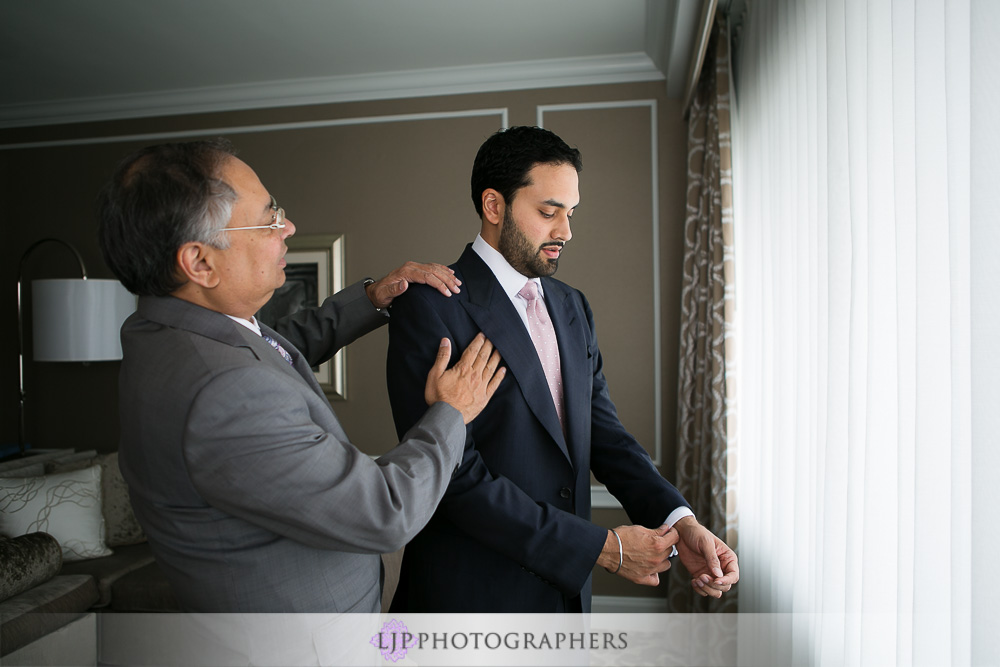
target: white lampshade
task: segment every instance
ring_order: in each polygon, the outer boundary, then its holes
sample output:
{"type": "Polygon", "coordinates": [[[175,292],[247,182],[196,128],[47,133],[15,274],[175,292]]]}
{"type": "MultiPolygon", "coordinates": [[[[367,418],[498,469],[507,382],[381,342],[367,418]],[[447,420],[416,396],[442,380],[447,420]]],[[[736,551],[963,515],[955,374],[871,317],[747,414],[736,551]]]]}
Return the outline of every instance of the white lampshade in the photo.
{"type": "Polygon", "coordinates": [[[32,281],[32,293],[34,360],[39,361],[105,361],[121,359],[120,329],[123,322],[136,309],[136,297],[130,293],[117,280],[87,279],[46,279],[32,281]]]}

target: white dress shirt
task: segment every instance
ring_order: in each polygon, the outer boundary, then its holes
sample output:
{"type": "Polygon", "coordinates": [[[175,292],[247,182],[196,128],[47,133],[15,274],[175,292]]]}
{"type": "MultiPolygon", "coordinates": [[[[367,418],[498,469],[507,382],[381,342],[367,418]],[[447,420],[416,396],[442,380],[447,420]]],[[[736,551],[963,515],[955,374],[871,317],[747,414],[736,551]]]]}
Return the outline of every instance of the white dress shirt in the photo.
{"type": "MultiPolygon", "coordinates": [[[[529,331],[527,316],[527,301],[517,294],[530,279],[512,267],[499,251],[491,246],[478,234],[471,247],[489,267],[520,316],[525,328],[529,331]]],[[[532,278],[538,288],[538,294],[544,304],[544,291],[539,278],[532,278]]]]}
{"type": "Polygon", "coordinates": [[[253,317],[249,320],[230,315],[226,315],[227,317],[257,334],[258,336],[262,336],[262,332],[255,318],[253,317]]]}

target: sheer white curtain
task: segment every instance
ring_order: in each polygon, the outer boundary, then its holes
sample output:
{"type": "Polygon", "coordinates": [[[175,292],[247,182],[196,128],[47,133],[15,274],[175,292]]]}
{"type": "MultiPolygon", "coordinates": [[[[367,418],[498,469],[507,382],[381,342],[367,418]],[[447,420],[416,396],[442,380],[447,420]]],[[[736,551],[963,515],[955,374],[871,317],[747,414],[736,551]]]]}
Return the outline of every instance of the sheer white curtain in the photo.
{"type": "Polygon", "coordinates": [[[980,62],[1000,58],[996,1],[986,0],[753,0],[738,43],[733,133],[739,382],[741,612],[789,613],[787,627],[766,639],[780,660],[802,664],[994,664],[999,659],[995,561],[1000,553],[997,454],[997,335],[997,232],[1000,216],[996,200],[973,195],[974,182],[996,191],[1000,183],[971,173],[973,164],[995,167],[997,158],[977,145],[997,122],[996,67],[980,62]],[[993,360],[992,372],[978,365],[993,360]]]}

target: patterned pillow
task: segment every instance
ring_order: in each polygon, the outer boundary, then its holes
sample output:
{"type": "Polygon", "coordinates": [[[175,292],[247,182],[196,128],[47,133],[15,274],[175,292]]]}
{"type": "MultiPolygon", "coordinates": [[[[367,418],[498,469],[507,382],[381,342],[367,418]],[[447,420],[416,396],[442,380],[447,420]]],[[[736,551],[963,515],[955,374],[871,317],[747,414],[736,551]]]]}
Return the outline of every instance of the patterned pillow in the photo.
{"type": "Polygon", "coordinates": [[[102,471],[102,512],[105,520],[106,544],[110,547],[126,546],[146,541],[145,536],[132,510],[128,489],[118,466],[118,453],[98,455],[91,454],[87,459],[71,461],[60,459],[46,466],[46,473],[56,473],[77,470],[95,464],[100,464],[102,471]]]}
{"type": "Polygon", "coordinates": [[[65,562],[106,556],[112,553],[105,543],[105,529],[101,506],[101,466],[95,465],[81,470],[38,477],[0,478],[0,535],[11,537],[41,531],[48,533],[59,541],[65,562]]]}

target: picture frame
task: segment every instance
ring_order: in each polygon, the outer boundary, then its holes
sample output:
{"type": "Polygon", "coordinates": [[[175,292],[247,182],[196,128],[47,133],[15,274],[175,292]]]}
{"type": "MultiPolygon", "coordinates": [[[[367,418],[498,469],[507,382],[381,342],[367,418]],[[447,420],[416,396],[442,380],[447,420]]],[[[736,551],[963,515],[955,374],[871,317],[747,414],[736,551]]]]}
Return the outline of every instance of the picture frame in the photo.
{"type": "MultiPolygon", "coordinates": [[[[276,290],[271,299],[258,313],[258,319],[271,327],[274,321],[304,308],[318,306],[328,297],[344,288],[344,234],[339,234],[292,236],[285,240],[288,250],[285,256],[286,264],[285,270],[286,282],[282,287],[276,290]]],[[[346,348],[342,348],[329,360],[313,368],[314,376],[330,400],[346,400],[346,348]]]]}

